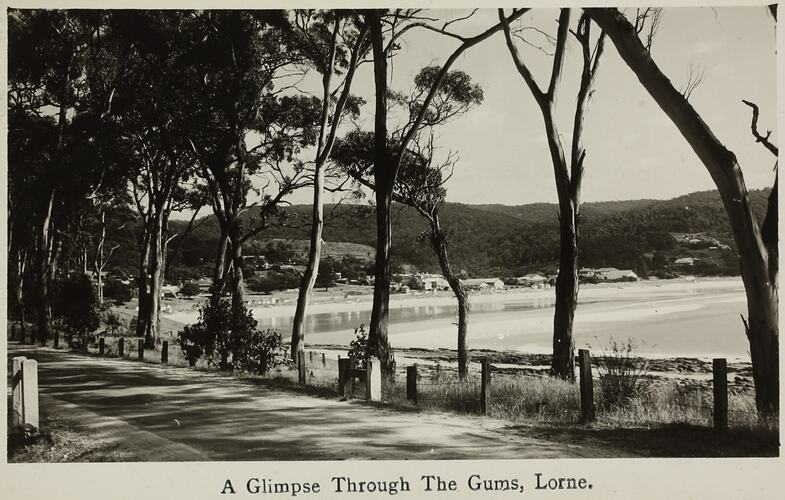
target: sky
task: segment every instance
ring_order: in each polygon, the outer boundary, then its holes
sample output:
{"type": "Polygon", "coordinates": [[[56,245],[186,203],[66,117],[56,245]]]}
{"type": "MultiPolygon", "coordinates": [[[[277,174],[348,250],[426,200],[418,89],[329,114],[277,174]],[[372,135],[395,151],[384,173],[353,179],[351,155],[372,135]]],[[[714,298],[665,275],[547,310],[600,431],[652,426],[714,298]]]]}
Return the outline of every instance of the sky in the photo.
{"type": "MultiPolygon", "coordinates": [[[[652,48],[653,58],[678,89],[684,88],[691,70],[704,73],[702,81],[689,100],[718,137],[738,158],[749,189],[772,186],[774,159],[750,134],[750,110],[740,99],[754,100],[762,108],[759,126],[762,132],[776,127],[776,63],[774,22],[761,7],[681,8],[663,8],[663,17],[652,48]]],[[[465,71],[484,91],[483,103],[440,129],[437,143],[442,154],[452,151],[461,157],[447,186],[447,201],[471,204],[494,203],[517,205],[538,202],[556,202],[555,184],[540,110],[512,62],[502,31],[464,53],[453,68],[465,71]]],[[[706,170],[687,143],[625,65],[608,38],[585,123],[584,141],[587,152],[582,194],[583,202],[648,198],[665,199],[695,191],[716,188],[706,170]]],[[[404,36],[402,49],[391,63],[390,88],[402,91],[411,89],[413,77],[423,65],[442,64],[457,46],[458,41],[426,30],[414,29],[404,36]]],[[[576,40],[569,39],[557,106],[557,121],[561,126],[563,143],[569,145],[577,88],[581,70],[580,47],[576,40]]],[[[373,124],[373,85],[372,64],[363,64],[357,72],[352,92],[367,99],[360,122],[370,130],[373,124]]],[[[551,57],[519,41],[518,48],[542,88],[550,75],[551,57]]],[[[558,14],[556,9],[536,9],[513,24],[513,29],[530,25],[555,36],[558,14]]],[[[476,35],[499,21],[496,9],[484,9],[452,28],[464,35],[476,35]]],[[[306,189],[288,198],[291,203],[309,203],[313,194],[306,189]]],[[[446,19],[465,16],[464,10],[432,11],[433,16],[446,19]]],[[[317,75],[304,81],[299,88],[319,94],[317,75]]],[[[530,29],[532,44],[547,47],[547,42],[530,29]]],[[[572,17],[573,26],[580,15],[576,9],[572,17]]],[[[771,135],[776,144],[776,131],[771,135]]]]}

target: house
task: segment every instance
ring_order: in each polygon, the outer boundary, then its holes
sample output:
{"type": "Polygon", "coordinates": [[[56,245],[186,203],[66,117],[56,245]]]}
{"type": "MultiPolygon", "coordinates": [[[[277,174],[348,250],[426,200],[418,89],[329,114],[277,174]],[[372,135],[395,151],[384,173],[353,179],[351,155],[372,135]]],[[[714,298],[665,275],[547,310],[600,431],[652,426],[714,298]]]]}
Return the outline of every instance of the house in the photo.
{"type": "Polygon", "coordinates": [[[504,289],[504,284],[502,280],[498,278],[476,278],[474,279],[470,279],[462,280],[462,282],[467,289],[472,290],[481,290],[490,289],[495,291],[504,289]]]}
{"type": "Polygon", "coordinates": [[[591,268],[582,268],[578,270],[579,277],[583,278],[594,277],[595,275],[595,270],[591,268]]]}
{"type": "Polygon", "coordinates": [[[634,280],[638,280],[639,278],[636,273],[631,270],[623,270],[613,269],[615,270],[610,270],[603,273],[601,279],[607,281],[634,280]]]}
{"type": "Polygon", "coordinates": [[[250,254],[242,256],[243,262],[243,266],[249,269],[267,269],[269,265],[264,254],[250,254]]]}
{"type": "Polygon", "coordinates": [[[533,273],[520,277],[516,278],[516,283],[520,285],[534,287],[542,284],[548,281],[546,277],[541,275],[537,273],[533,273]]]}
{"type": "Polygon", "coordinates": [[[201,294],[202,293],[209,293],[212,287],[212,280],[209,278],[201,278],[195,282],[199,288],[201,294]]]}
{"type": "Polygon", "coordinates": [[[674,263],[675,266],[692,267],[698,259],[691,257],[683,257],[675,260],[674,263]]]}
{"type": "Polygon", "coordinates": [[[165,285],[161,287],[161,298],[165,300],[179,300],[178,291],[179,293],[179,287],[171,285],[165,285]]]}
{"type": "Polygon", "coordinates": [[[450,288],[449,284],[443,276],[431,274],[421,274],[415,276],[419,288],[426,291],[437,290],[449,290],[450,288]]]}

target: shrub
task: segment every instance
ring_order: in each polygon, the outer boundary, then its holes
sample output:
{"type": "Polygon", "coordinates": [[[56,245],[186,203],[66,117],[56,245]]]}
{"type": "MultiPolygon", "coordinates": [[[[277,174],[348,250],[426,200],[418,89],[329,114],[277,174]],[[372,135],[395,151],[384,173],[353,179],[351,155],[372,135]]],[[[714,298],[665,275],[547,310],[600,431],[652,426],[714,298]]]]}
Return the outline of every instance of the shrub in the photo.
{"type": "Polygon", "coordinates": [[[643,378],[647,371],[647,366],[634,355],[637,346],[632,339],[620,342],[612,338],[609,350],[605,349],[603,359],[598,369],[603,408],[626,407],[639,395],[642,388],[643,378]]]}
{"type": "Polygon", "coordinates": [[[124,324],[121,318],[110,310],[107,310],[104,314],[102,320],[106,328],[107,333],[111,335],[116,336],[120,331],[124,329],[124,324]]]}
{"type": "Polygon", "coordinates": [[[257,373],[264,373],[277,366],[291,364],[292,360],[288,355],[288,346],[283,341],[281,334],[276,329],[268,329],[266,330],[253,330],[245,343],[244,350],[245,355],[237,367],[245,371],[257,373]]]}
{"type": "Polygon", "coordinates": [[[356,362],[359,368],[366,368],[366,359],[373,355],[370,345],[368,342],[368,334],[363,323],[359,327],[354,329],[355,339],[350,342],[349,346],[348,357],[356,362]]]}
{"type": "Polygon", "coordinates": [[[57,294],[57,299],[54,312],[60,321],[63,328],[68,335],[87,335],[99,327],[100,320],[97,310],[97,300],[92,281],[86,276],[80,275],[68,278],[60,284],[57,294]]]}
{"type": "Polygon", "coordinates": [[[178,338],[179,344],[190,367],[195,366],[198,359],[204,355],[205,349],[209,343],[206,337],[206,330],[203,324],[199,323],[192,325],[186,325],[178,334],[178,338]]]}
{"type": "Polygon", "coordinates": [[[104,283],[104,298],[112,301],[118,304],[122,304],[131,300],[132,294],[132,287],[123,283],[122,281],[115,279],[107,279],[104,283]]]}
{"type": "Polygon", "coordinates": [[[179,291],[180,294],[187,297],[191,297],[199,295],[200,291],[201,291],[199,287],[196,283],[190,282],[185,282],[179,291]]]}
{"type": "Polygon", "coordinates": [[[196,324],[186,326],[179,333],[179,343],[190,366],[194,366],[197,360],[204,357],[209,365],[216,365],[223,370],[237,370],[253,372],[262,372],[286,363],[288,359],[286,355],[287,348],[278,332],[272,329],[261,331],[256,329],[257,321],[253,318],[252,312],[243,305],[233,308],[229,300],[220,300],[215,303],[208,302],[200,308],[200,318],[196,324]]]}

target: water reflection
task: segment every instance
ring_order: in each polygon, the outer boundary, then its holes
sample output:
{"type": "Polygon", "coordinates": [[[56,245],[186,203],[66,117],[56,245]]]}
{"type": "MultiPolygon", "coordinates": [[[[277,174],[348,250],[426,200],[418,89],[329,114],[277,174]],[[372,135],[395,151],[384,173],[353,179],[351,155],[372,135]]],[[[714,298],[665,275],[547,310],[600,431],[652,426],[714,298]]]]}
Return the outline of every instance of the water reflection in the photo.
{"type": "MultiPolygon", "coordinates": [[[[308,314],[304,326],[306,333],[319,333],[341,331],[358,327],[361,324],[368,324],[370,320],[370,304],[366,304],[365,309],[357,310],[308,314]]],[[[413,322],[425,320],[452,319],[457,321],[457,304],[445,304],[447,305],[393,303],[390,308],[389,319],[391,324],[413,322]]],[[[471,308],[471,315],[494,314],[525,311],[553,307],[555,298],[551,296],[505,302],[488,301],[472,303],[471,308]]],[[[292,322],[292,315],[263,318],[259,319],[259,326],[263,328],[276,328],[283,331],[291,330],[292,322]]]]}
{"type": "MultiPolygon", "coordinates": [[[[370,303],[357,306],[361,308],[348,311],[313,313],[307,315],[304,327],[306,333],[324,333],[342,331],[353,329],[362,324],[368,325],[370,318],[370,303]]],[[[439,305],[416,303],[417,298],[396,303],[391,303],[389,313],[390,324],[407,323],[429,320],[449,319],[457,322],[457,307],[456,303],[439,305]]],[[[487,315],[521,312],[554,307],[555,299],[553,295],[538,295],[526,298],[510,297],[510,301],[498,300],[476,300],[471,303],[471,317],[481,316],[480,320],[487,315]]],[[[263,318],[259,318],[259,326],[263,328],[275,328],[281,331],[290,331],[292,326],[292,312],[283,315],[263,318]]],[[[704,295],[707,291],[694,288],[680,290],[678,294],[664,293],[660,295],[656,286],[646,290],[648,294],[656,294],[658,299],[679,298],[704,295]]],[[[605,298],[579,299],[579,304],[583,305],[604,302],[624,303],[641,300],[639,296],[632,294],[627,297],[614,296],[605,298]]]]}

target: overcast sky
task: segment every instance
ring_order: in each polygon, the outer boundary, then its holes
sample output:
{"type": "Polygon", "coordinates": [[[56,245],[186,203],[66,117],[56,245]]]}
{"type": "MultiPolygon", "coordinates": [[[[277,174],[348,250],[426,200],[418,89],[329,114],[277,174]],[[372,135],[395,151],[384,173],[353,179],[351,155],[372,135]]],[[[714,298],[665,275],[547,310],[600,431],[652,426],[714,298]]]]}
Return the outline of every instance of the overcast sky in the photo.
{"type": "MultiPolygon", "coordinates": [[[[776,128],[776,65],[774,21],[762,7],[720,8],[665,8],[652,50],[655,61],[680,90],[686,83],[690,68],[703,72],[703,80],[689,100],[722,142],[738,156],[749,188],[769,187],[773,181],[773,158],[750,135],[750,109],[740,102],[742,98],[757,102],[761,108],[760,129],[776,128]]],[[[502,32],[468,50],[454,66],[466,72],[483,88],[485,99],[481,105],[441,129],[438,142],[444,153],[451,150],[461,156],[448,187],[447,201],[475,204],[484,203],[520,204],[556,201],[553,173],[539,109],[516,69],[505,45],[502,32]]],[[[582,200],[589,201],[651,198],[664,199],[699,190],[715,188],[706,170],[673,125],[621,60],[609,39],[585,123],[584,139],[587,152],[582,200]]],[[[403,48],[391,64],[391,89],[409,90],[414,75],[425,65],[443,63],[458,44],[455,40],[424,30],[411,30],[403,41],[403,48]]],[[[563,143],[569,145],[572,116],[581,66],[579,45],[572,37],[568,44],[557,117],[562,124],[563,143]]],[[[367,100],[362,121],[369,130],[373,123],[373,93],[372,64],[360,68],[352,89],[367,100]]],[[[542,88],[550,74],[551,57],[519,42],[519,48],[542,88]]],[[[512,27],[532,26],[555,35],[558,10],[537,9],[516,22],[512,27]]],[[[477,34],[498,21],[496,9],[482,10],[455,29],[465,35],[477,34]]],[[[293,203],[309,203],[312,195],[306,190],[291,197],[293,203]]],[[[459,17],[467,11],[434,11],[437,17],[459,17]]],[[[533,44],[547,47],[547,42],[530,30],[533,44]]],[[[304,81],[303,88],[318,92],[318,81],[304,81]]],[[[580,12],[576,9],[571,20],[575,23],[580,12]]]]}

